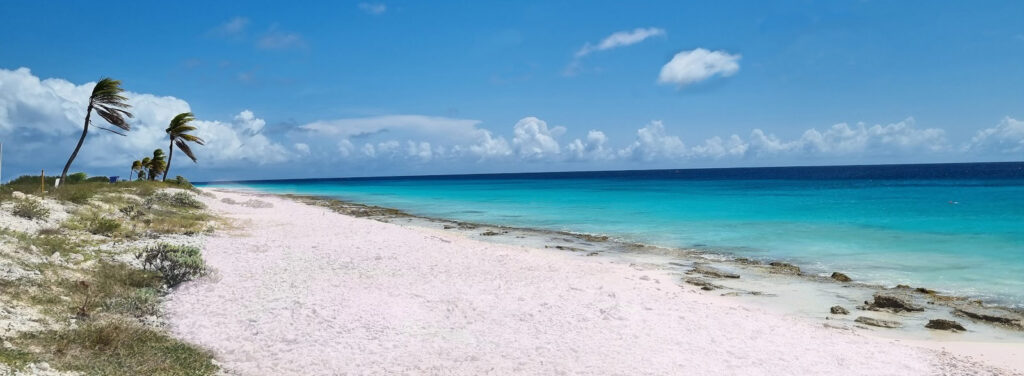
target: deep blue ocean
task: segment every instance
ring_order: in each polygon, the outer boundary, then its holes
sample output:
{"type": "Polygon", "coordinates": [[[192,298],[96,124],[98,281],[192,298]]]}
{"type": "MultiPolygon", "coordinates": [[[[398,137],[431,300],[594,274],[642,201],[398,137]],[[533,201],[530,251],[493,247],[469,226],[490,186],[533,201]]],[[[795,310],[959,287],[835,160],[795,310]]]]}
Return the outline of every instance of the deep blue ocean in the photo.
{"type": "Polygon", "coordinates": [[[786,260],[814,272],[842,271],[861,282],[922,286],[1024,308],[1024,163],[961,164],[705,169],[507,174],[263,181],[205,184],[212,187],[245,187],[271,192],[317,195],[400,209],[418,215],[482,223],[603,234],[627,240],[663,246],[692,248],[766,260],[786,260]]]}

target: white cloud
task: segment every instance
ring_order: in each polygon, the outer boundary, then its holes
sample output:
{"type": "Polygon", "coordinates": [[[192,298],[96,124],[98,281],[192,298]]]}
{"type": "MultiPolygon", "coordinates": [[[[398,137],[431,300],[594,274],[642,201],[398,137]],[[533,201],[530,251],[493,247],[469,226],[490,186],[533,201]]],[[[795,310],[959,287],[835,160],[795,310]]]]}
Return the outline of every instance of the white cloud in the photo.
{"type": "Polygon", "coordinates": [[[650,27],[648,28],[637,28],[633,30],[629,30],[616,32],[610,35],[597,44],[586,43],[574,54],[573,59],[565,69],[563,73],[568,76],[575,75],[580,68],[581,61],[584,57],[596,52],[609,50],[619,48],[636,44],[653,37],[663,36],[667,34],[664,29],[650,27]]]}
{"type": "Polygon", "coordinates": [[[608,50],[627,46],[639,43],[649,38],[659,36],[664,36],[666,33],[664,29],[651,27],[649,28],[637,28],[631,31],[622,31],[616,32],[603,39],[602,41],[595,45],[588,43],[579,49],[575,54],[575,58],[581,58],[594,52],[608,50]]]}
{"type": "Polygon", "coordinates": [[[606,146],[608,138],[603,132],[596,130],[592,130],[587,133],[586,141],[576,139],[567,145],[567,149],[571,159],[580,161],[597,160],[605,160],[614,158],[613,151],[606,146]]]}
{"type": "Polygon", "coordinates": [[[293,146],[296,151],[301,154],[310,154],[311,150],[308,144],[304,143],[295,143],[293,146]]]}
{"type": "Polygon", "coordinates": [[[619,151],[619,156],[626,158],[634,158],[649,161],[664,159],[671,160],[684,156],[687,152],[686,147],[682,140],[677,136],[667,135],[662,121],[653,121],[644,127],[637,130],[637,138],[635,142],[624,149],[619,151]]]}
{"type": "Polygon", "coordinates": [[[480,121],[476,120],[417,115],[386,115],[380,116],[316,121],[300,126],[299,129],[322,135],[344,137],[360,137],[386,133],[408,133],[414,136],[449,138],[464,140],[476,138],[482,130],[476,128],[480,121]]]}
{"type": "Polygon", "coordinates": [[[421,161],[426,162],[431,160],[434,154],[429,142],[421,142],[407,141],[407,152],[409,156],[420,160],[421,161]]]}
{"type": "Polygon", "coordinates": [[[380,15],[386,12],[387,8],[386,4],[382,3],[374,2],[362,2],[358,4],[358,8],[368,14],[375,15],[380,15]]]}
{"type": "MultiPolygon", "coordinates": [[[[512,149],[506,140],[502,137],[493,137],[490,131],[483,131],[478,141],[467,148],[474,155],[478,157],[482,160],[506,157],[512,154],[512,149]]],[[[454,148],[456,153],[462,149],[457,144],[454,148]]]]}
{"type": "MultiPolygon", "coordinates": [[[[14,70],[0,69],[0,137],[7,147],[5,164],[25,169],[19,173],[45,168],[50,171],[60,169],[80,136],[88,98],[95,83],[75,84],[59,78],[39,79],[26,67],[14,70]]],[[[170,120],[179,113],[192,111],[187,101],[175,97],[125,92],[135,118],[129,120],[132,129],[125,137],[102,131],[98,127],[111,127],[93,113],[93,126],[79,155],[72,169],[83,170],[129,165],[131,161],[152,153],[155,148],[168,148],[165,129],[170,120]]],[[[284,148],[259,134],[265,122],[245,110],[229,123],[198,119],[196,134],[207,141],[207,145],[194,148],[200,163],[206,165],[227,165],[233,161],[262,162],[285,161],[289,155],[284,148]]]]}
{"type": "Polygon", "coordinates": [[[1009,154],[1012,153],[1024,153],[1024,121],[1019,120],[1009,117],[1005,117],[997,126],[978,131],[974,137],[961,149],[974,153],[1009,154]]]}
{"type": "Polygon", "coordinates": [[[231,19],[211,30],[210,34],[217,36],[226,37],[236,36],[244,32],[250,22],[249,18],[239,16],[231,19]]]}
{"type": "Polygon", "coordinates": [[[280,30],[275,25],[257,41],[257,46],[263,49],[272,50],[281,50],[297,48],[305,48],[306,44],[305,40],[300,33],[280,30]]]}
{"type": "Polygon", "coordinates": [[[742,56],[738,54],[730,54],[724,51],[711,51],[701,48],[679,52],[667,63],[662,68],[658,79],[658,83],[675,85],[682,87],[706,80],[714,76],[728,77],[736,73],[739,69],[738,62],[742,56]]]}
{"type": "Polygon", "coordinates": [[[535,117],[527,117],[518,121],[514,127],[514,134],[513,143],[516,153],[521,157],[525,159],[539,159],[550,156],[560,154],[560,149],[559,143],[554,139],[564,133],[566,129],[564,127],[558,126],[549,129],[547,123],[535,117]]]}

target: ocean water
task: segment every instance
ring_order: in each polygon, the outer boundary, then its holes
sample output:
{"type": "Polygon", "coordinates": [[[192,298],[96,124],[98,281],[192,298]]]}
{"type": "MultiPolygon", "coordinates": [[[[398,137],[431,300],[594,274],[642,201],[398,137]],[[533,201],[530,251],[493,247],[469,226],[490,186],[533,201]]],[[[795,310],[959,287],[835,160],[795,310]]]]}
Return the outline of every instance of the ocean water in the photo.
{"type": "Polygon", "coordinates": [[[317,195],[400,209],[418,215],[482,223],[603,234],[626,240],[671,247],[691,248],[765,260],[786,260],[813,272],[842,271],[861,282],[923,286],[950,293],[981,298],[989,302],[1024,308],[1024,163],[757,168],[514,174],[262,181],[205,184],[212,187],[244,187],[271,192],[317,195]]]}

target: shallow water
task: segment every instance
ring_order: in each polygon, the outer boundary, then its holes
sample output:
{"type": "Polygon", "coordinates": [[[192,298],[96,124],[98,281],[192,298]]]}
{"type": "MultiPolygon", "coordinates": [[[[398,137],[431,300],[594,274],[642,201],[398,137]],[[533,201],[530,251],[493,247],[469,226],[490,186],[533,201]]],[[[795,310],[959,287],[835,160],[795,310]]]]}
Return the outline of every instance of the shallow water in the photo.
{"type": "Polygon", "coordinates": [[[767,260],[783,259],[822,273],[840,270],[861,282],[925,286],[953,294],[974,296],[998,303],[1024,308],[1024,163],[686,170],[491,175],[273,181],[210,184],[206,186],[245,187],[272,192],[328,196],[357,202],[401,209],[413,214],[482,223],[606,234],[626,240],[673,247],[695,248],[767,260]]]}

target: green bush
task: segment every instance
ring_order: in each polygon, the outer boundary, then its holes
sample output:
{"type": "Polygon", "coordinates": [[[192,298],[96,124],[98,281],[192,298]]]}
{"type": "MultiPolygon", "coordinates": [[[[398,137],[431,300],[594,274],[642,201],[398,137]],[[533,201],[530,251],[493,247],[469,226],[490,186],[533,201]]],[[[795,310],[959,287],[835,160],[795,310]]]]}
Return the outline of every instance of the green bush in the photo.
{"type": "Polygon", "coordinates": [[[98,217],[91,221],[90,222],[87,227],[87,231],[93,234],[107,236],[111,235],[121,228],[121,223],[114,219],[103,217],[98,217]]]}
{"type": "Polygon", "coordinates": [[[142,261],[145,268],[158,271],[166,284],[170,287],[174,287],[183,282],[202,276],[206,271],[206,266],[201,256],[201,252],[197,247],[181,246],[161,243],[150,247],[136,254],[136,257],[142,261]]]}
{"type": "Polygon", "coordinates": [[[146,198],[145,203],[146,207],[151,207],[155,205],[159,205],[186,208],[201,209],[206,206],[193,195],[184,191],[180,191],[172,194],[165,192],[157,192],[146,198]]]}
{"type": "Polygon", "coordinates": [[[141,205],[136,203],[129,203],[118,210],[127,217],[131,219],[136,219],[140,218],[145,215],[145,213],[141,205]]]}
{"type": "Polygon", "coordinates": [[[40,201],[33,199],[20,199],[15,202],[12,213],[17,216],[31,220],[44,219],[49,216],[50,210],[43,205],[40,201]]]}
{"type": "Polygon", "coordinates": [[[74,184],[82,182],[86,180],[88,176],[86,173],[82,172],[77,172],[71,174],[67,176],[66,183],[70,184],[74,184]]]}
{"type": "Polygon", "coordinates": [[[176,176],[175,180],[176,184],[186,189],[193,189],[194,187],[190,182],[190,181],[185,178],[184,177],[179,175],[180,176],[176,176]]]}
{"type": "Polygon", "coordinates": [[[95,176],[89,178],[85,180],[85,182],[100,183],[109,183],[109,178],[105,176],[95,176]]]}

